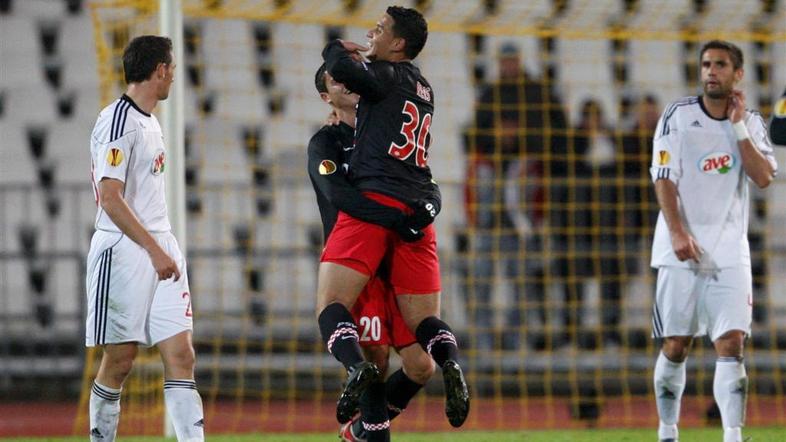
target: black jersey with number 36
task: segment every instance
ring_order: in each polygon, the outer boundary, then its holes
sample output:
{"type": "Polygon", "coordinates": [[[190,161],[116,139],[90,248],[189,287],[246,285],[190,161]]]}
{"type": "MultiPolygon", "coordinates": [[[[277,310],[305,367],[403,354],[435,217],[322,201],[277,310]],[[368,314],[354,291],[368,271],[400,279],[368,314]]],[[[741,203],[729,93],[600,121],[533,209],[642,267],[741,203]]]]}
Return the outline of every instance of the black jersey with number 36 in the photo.
{"type": "Polygon", "coordinates": [[[350,90],[359,94],[361,99],[358,105],[354,149],[350,165],[350,178],[355,186],[364,191],[372,191],[391,196],[407,204],[428,197],[433,186],[431,173],[428,163],[428,151],[431,140],[430,130],[434,108],[434,96],[432,88],[416,66],[408,62],[395,63],[383,61],[364,63],[353,60],[339,41],[335,40],[327,45],[322,54],[328,71],[335,80],[342,83],[350,90]]]}

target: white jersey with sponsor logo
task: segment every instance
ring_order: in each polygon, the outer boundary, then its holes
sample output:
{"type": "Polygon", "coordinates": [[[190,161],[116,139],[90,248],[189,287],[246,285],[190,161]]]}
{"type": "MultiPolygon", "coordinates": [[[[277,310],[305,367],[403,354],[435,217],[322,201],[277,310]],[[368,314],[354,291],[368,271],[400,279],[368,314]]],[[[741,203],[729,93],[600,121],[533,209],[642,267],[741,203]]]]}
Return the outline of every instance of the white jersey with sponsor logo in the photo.
{"type": "MultiPolygon", "coordinates": [[[[722,268],[750,264],[750,253],[747,235],[749,218],[749,200],[748,179],[742,167],[742,161],[733,127],[728,119],[714,119],[704,108],[701,98],[693,96],[681,99],[669,105],[661,117],[655,132],[651,172],[652,180],[671,179],[677,185],[680,213],[687,228],[705,252],[699,267],[722,268]]],[[[666,266],[691,267],[697,265],[691,261],[679,262],[673,250],[669,231],[662,213],[659,213],[653,244],[651,265],[655,267],[666,266]]],[[[764,121],[759,113],[748,111],[744,120],[753,143],[777,169],[764,121]]]]}
{"type": "Polygon", "coordinates": [[[124,199],[147,231],[154,232],[165,232],[171,230],[165,198],[165,183],[164,170],[166,153],[161,128],[156,117],[143,111],[128,96],[124,95],[101,111],[94,128],[91,139],[92,177],[95,195],[98,208],[95,224],[97,230],[121,232],[100,206],[98,185],[103,178],[112,178],[124,182],[124,199]]]}

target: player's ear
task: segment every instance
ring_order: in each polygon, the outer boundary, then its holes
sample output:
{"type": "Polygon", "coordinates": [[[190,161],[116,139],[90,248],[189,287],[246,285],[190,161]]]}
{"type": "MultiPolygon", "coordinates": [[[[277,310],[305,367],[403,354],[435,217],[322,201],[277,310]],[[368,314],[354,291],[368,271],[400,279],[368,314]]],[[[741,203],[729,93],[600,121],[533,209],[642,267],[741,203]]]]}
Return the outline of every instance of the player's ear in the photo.
{"type": "Polygon", "coordinates": [[[329,104],[333,103],[332,102],[328,93],[323,92],[320,92],[320,97],[325,103],[329,104]]]}
{"type": "Polygon", "coordinates": [[[167,70],[167,64],[163,63],[158,63],[155,70],[154,74],[157,79],[161,80],[166,76],[167,70]]]}
{"type": "Polygon", "coordinates": [[[406,44],[406,40],[404,38],[400,37],[394,37],[391,43],[391,49],[395,52],[404,52],[406,44]]]}
{"type": "Polygon", "coordinates": [[[741,81],[744,75],[744,68],[740,67],[739,69],[735,70],[734,75],[735,83],[737,83],[741,81]]]}

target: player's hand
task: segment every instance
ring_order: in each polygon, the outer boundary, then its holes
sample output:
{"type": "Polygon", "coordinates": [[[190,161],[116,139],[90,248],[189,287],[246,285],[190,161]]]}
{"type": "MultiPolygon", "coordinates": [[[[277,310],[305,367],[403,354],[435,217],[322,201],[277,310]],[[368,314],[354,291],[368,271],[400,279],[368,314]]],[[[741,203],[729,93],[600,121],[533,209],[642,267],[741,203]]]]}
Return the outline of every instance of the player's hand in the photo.
{"type": "Polygon", "coordinates": [[[152,264],[158,276],[159,280],[166,280],[174,276],[174,280],[178,281],[181,275],[176,263],[162,248],[156,247],[155,249],[149,252],[152,264]]]}
{"type": "Polygon", "coordinates": [[[412,214],[407,217],[406,225],[416,230],[420,230],[432,224],[437,214],[434,204],[426,200],[418,200],[413,208],[414,210],[412,214]]]}
{"type": "Polygon", "coordinates": [[[677,257],[680,261],[684,261],[691,259],[697,263],[701,260],[702,251],[701,247],[691,235],[684,232],[671,233],[671,240],[673,249],[677,257]]]}
{"type": "Polygon", "coordinates": [[[415,242],[421,239],[425,234],[419,229],[414,229],[408,224],[409,216],[404,216],[394,225],[393,229],[401,238],[405,242],[415,242]]]}
{"type": "Polygon", "coordinates": [[[744,92],[735,88],[729,96],[727,105],[726,114],[732,124],[739,122],[744,118],[745,114],[746,105],[744,92]]]}
{"type": "Polygon", "coordinates": [[[349,41],[339,40],[346,51],[350,52],[350,56],[354,61],[361,62],[363,61],[363,57],[360,52],[365,52],[370,49],[366,46],[362,45],[349,41]]]}

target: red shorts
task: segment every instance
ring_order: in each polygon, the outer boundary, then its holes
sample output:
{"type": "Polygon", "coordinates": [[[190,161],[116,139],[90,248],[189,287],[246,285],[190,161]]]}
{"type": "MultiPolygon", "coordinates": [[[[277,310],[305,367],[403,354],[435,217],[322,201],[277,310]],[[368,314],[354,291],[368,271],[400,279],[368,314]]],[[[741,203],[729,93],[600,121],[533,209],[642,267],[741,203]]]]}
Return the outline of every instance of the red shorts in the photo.
{"type": "Polygon", "coordinates": [[[356,323],[359,327],[360,345],[363,347],[377,345],[391,345],[398,350],[417,342],[416,338],[407,326],[401,314],[391,287],[378,277],[372,277],[359,296],[352,309],[352,313],[356,323]]]}
{"type": "MultiPolygon", "coordinates": [[[[390,265],[390,282],[396,295],[403,294],[427,294],[441,291],[439,261],[437,253],[436,234],[434,227],[430,225],[422,230],[424,235],[419,241],[408,243],[403,241],[396,232],[377,225],[364,222],[339,211],[338,219],[327,241],[321,257],[321,262],[331,262],[345,266],[370,276],[375,275],[382,259],[388,256],[390,265]]],[[[365,196],[382,204],[400,209],[405,213],[411,210],[404,204],[392,198],[375,193],[365,192],[365,196]]]]}

